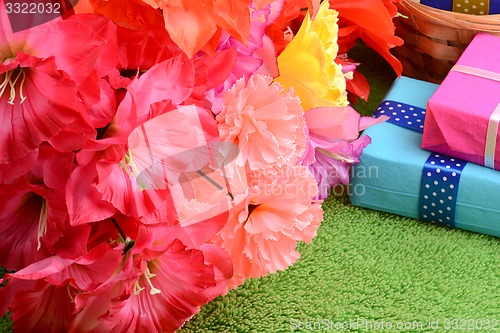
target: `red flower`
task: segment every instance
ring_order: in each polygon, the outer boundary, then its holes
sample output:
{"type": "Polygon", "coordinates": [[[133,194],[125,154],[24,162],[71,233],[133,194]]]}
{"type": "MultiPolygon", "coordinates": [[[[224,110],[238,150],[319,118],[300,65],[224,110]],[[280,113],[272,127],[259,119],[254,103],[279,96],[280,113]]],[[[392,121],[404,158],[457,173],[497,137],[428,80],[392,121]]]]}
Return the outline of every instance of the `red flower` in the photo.
{"type": "Polygon", "coordinates": [[[91,251],[75,259],[66,259],[59,256],[52,256],[31,265],[12,274],[7,274],[4,280],[9,280],[6,288],[0,288],[0,315],[3,315],[7,308],[12,312],[12,317],[15,321],[14,328],[17,332],[31,332],[36,329],[45,332],[67,332],[70,324],[74,317],[75,306],[74,298],[77,293],[94,289],[110,278],[119,266],[122,258],[120,249],[112,249],[106,243],[102,243],[91,251]]]}
{"type": "Polygon", "coordinates": [[[78,294],[75,299],[76,315],[69,332],[174,332],[188,319],[199,311],[200,307],[222,293],[226,287],[225,281],[232,276],[232,264],[227,254],[221,249],[213,245],[204,245],[197,247],[191,241],[188,229],[177,226],[155,225],[157,226],[142,226],[136,240],[134,247],[125,255],[119,268],[112,276],[95,290],[78,294]]]}
{"type": "Polygon", "coordinates": [[[14,301],[9,308],[12,313],[12,318],[14,322],[13,329],[16,332],[26,333],[33,332],[45,332],[50,333],[67,332],[71,321],[73,317],[74,305],[68,293],[74,293],[75,289],[66,285],[58,287],[50,284],[42,280],[38,280],[34,288],[29,290],[25,290],[19,293],[14,297],[14,301]]]}
{"type": "Polygon", "coordinates": [[[79,0],[77,5],[74,7],[75,13],[95,13],[103,15],[109,18],[118,25],[126,28],[137,29],[143,28],[144,26],[156,23],[163,23],[163,19],[161,13],[150,6],[139,0],[132,0],[128,1],[118,0],[79,0]]]}
{"type": "MultiPolygon", "coordinates": [[[[99,102],[100,88],[100,76],[107,74],[114,65],[113,60],[113,47],[101,36],[110,36],[108,20],[93,15],[73,18],[63,21],[54,21],[14,34],[7,25],[0,26],[0,100],[0,176],[0,183],[18,177],[30,169],[35,163],[38,146],[45,140],[60,151],[71,151],[81,148],[85,142],[97,134],[86,111],[99,102]]],[[[5,11],[0,14],[2,22],[9,22],[5,11]]]]}
{"type": "MultiPolygon", "coordinates": [[[[127,92],[120,104],[111,123],[106,128],[99,139],[89,141],[77,155],[78,166],[71,176],[68,184],[67,201],[70,218],[73,225],[83,224],[108,218],[112,216],[119,210],[128,215],[139,217],[146,211],[150,213],[154,210],[154,206],[145,207],[144,204],[148,202],[148,192],[141,192],[137,186],[132,191],[130,176],[120,166],[120,162],[125,159],[128,149],[128,138],[132,131],[150,119],[175,108],[173,104],[179,105],[186,100],[193,91],[194,71],[192,61],[186,59],[185,55],[180,54],[176,57],[162,62],[154,66],[143,75],[133,80],[127,87],[127,92]],[[115,185],[121,185],[115,188],[106,188],[109,180],[115,185]]],[[[132,179],[136,184],[138,180],[132,179]]]]}
{"type": "Polygon", "coordinates": [[[74,153],[59,153],[45,143],[40,148],[40,153],[37,161],[30,172],[11,183],[0,185],[0,252],[4,255],[0,256],[0,264],[10,269],[18,270],[28,265],[53,254],[57,251],[61,251],[67,255],[77,255],[86,248],[80,244],[86,242],[85,229],[79,229],[80,236],[71,235],[67,210],[65,203],[66,183],[73,168],[74,153]],[[57,242],[64,236],[73,241],[68,247],[57,242]]]}
{"type": "Polygon", "coordinates": [[[402,39],[394,35],[395,28],[392,19],[395,14],[392,3],[395,0],[360,0],[356,1],[348,0],[330,0],[330,7],[339,12],[339,54],[346,53],[354,44],[358,38],[361,38],[366,45],[381,54],[391,65],[398,76],[402,74],[402,66],[399,60],[391,54],[389,50],[394,47],[402,45],[403,41],[402,39]]]}

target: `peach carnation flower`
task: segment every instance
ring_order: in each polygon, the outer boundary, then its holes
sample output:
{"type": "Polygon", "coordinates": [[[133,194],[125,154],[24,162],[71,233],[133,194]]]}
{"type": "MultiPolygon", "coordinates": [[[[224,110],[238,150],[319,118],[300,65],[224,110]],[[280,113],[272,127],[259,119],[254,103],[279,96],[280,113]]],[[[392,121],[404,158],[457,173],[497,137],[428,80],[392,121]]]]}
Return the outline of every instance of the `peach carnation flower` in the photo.
{"type": "Polygon", "coordinates": [[[250,170],[258,170],[271,167],[279,167],[286,164],[295,165],[305,148],[306,137],[305,132],[305,121],[299,99],[295,96],[292,90],[286,91],[280,84],[272,82],[272,78],[264,75],[252,75],[246,83],[244,79],[238,80],[235,84],[224,96],[224,108],[216,118],[218,124],[220,139],[227,142],[233,142],[239,146],[240,153],[236,160],[237,165],[242,166],[246,164],[250,170]]]}
{"type": "Polygon", "coordinates": [[[229,254],[234,264],[234,275],[230,283],[230,287],[237,287],[247,278],[264,276],[270,273],[285,269],[296,261],[301,256],[296,250],[297,241],[303,241],[309,243],[315,235],[323,216],[320,200],[311,200],[316,196],[318,191],[317,184],[312,175],[304,166],[287,166],[278,170],[277,174],[271,173],[253,173],[249,178],[249,187],[244,199],[240,197],[235,198],[236,206],[230,210],[228,220],[213,242],[226,250],[229,254]]]}

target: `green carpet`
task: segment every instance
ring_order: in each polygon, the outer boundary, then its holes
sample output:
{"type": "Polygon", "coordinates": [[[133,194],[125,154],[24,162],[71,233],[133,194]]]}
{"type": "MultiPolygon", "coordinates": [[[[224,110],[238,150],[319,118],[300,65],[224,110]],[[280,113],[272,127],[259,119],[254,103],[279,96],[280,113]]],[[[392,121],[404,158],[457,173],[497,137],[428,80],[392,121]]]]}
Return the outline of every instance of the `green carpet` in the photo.
{"type": "MultiPolygon", "coordinates": [[[[500,331],[500,242],[497,238],[432,225],[414,220],[352,206],[345,195],[337,195],[329,198],[324,204],[325,217],[316,237],[310,245],[300,244],[301,258],[289,269],[264,278],[247,280],[245,284],[208,304],[181,329],[179,333],[202,332],[290,332],[294,331],[313,332],[460,332],[465,331],[488,332],[500,331]]],[[[372,89],[372,94],[368,103],[358,103],[355,108],[363,114],[371,114],[383,97],[394,77],[389,68],[371,51],[359,45],[350,56],[362,62],[360,69],[369,79],[372,89]]],[[[0,323],[0,333],[9,332],[9,322],[5,318],[0,323]]]]}
{"type": "MultiPolygon", "coordinates": [[[[241,287],[205,306],[180,332],[233,332],[348,331],[366,332],[375,331],[377,323],[416,325],[421,322],[426,329],[429,323],[438,323],[442,329],[435,331],[444,332],[447,319],[500,319],[500,276],[498,270],[500,263],[500,244],[496,238],[438,227],[413,220],[353,207],[342,197],[328,199],[325,205],[325,219],[314,241],[309,245],[301,247],[302,258],[288,270],[261,279],[249,280],[241,287]],[[315,329],[297,329],[300,323],[307,326],[307,322],[323,324],[315,329]],[[335,330],[335,326],[347,321],[349,330],[335,330]],[[354,326],[358,321],[364,320],[366,325],[354,326]]],[[[418,325],[408,329],[392,331],[418,332],[418,325]]],[[[385,333],[391,330],[376,330],[385,333]]]]}

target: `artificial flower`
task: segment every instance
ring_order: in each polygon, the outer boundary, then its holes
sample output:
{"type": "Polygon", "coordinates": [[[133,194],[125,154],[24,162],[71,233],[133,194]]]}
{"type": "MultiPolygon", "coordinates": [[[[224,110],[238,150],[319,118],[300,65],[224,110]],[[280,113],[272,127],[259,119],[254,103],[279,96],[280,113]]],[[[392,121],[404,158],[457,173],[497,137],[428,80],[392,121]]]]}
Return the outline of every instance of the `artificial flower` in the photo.
{"type": "Polygon", "coordinates": [[[310,242],[314,236],[322,218],[321,202],[312,200],[317,194],[317,183],[305,167],[282,167],[277,174],[267,174],[260,171],[250,175],[248,191],[234,208],[230,210],[228,220],[221,231],[212,241],[226,250],[232,258],[234,267],[234,275],[229,286],[235,287],[242,283],[245,278],[264,276],[269,273],[284,269],[295,262],[301,256],[296,250],[297,241],[310,242]]]}
{"type": "Polygon", "coordinates": [[[395,40],[387,21],[395,14],[394,0],[380,0],[374,12],[385,11],[381,31],[371,31],[378,23],[361,24],[343,1],[336,1],[339,13],[320,0],[125,0],[80,0],[72,10],[53,20],[14,33],[6,11],[0,13],[0,131],[0,252],[8,254],[0,258],[0,264],[10,270],[0,282],[0,316],[10,311],[16,332],[174,332],[210,301],[249,279],[286,269],[298,259],[297,242],[312,242],[322,218],[321,204],[331,186],[348,181],[350,165],[357,162],[369,139],[358,132],[379,120],[361,116],[348,105],[346,89],[367,98],[367,82],[355,74],[357,63],[346,54],[354,39],[367,36],[384,51],[395,40]]]}
{"type": "Polygon", "coordinates": [[[339,23],[340,29],[339,34],[343,35],[339,40],[340,53],[346,53],[355,43],[358,38],[361,38],[366,45],[376,51],[385,58],[387,62],[391,65],[398,76],[402,74],[402,66],[400,61],[389,52],[391,48],[402,45],[403,41],[402,39],[394,35],[395,29],[392,19],[395,14],[393,2],[398,2],[402,0],[363,0],[359,1],[341,0],[329,0],[331,7],[339,12],[339,23]]]}
{"type": "Polygon", "coordinates": [[[2,109],[1,116],[1,124],[0,149],[2,170],[0,180],[5,181],[16,177],[25,172],[34,165],[37,156],[33,154],[44,140],[62,146],[65,142],[53,140],[58,133],[71,126],[78,126],[74,129],[80,132],[80,141],[69,142],[73,149],[80,146],[94,135],[94,131],[77,110],[84,106],[78,104],[76,97],[77,91],[75,83],[64,74],[57,70],[53,59],[45,60],[28,55],[19,51],[15,59],[3,66],[2,85],[0,103],[2,109]],[[21,158],[26,165],[18,170],[7,167],[21,158]],[[25,156],[31,156],[27,161],[25,156]]]}
{"type": "Polygon", "coordinates": [[[155,65],[176,57],[182,52],[172,40],[164,28],[162,24],[150,24],[139,29],[131,29],[119,26],[116,31],[118,48],[118,63],[115,69],[109,77],[111,85],[116,89],[125,88],[130,84],[133,78],[145,73],[155,65]]]}
{"type": "Polygon", "coordinates": [[[257,170],[275,166],[279,167],[288,163],[293,164],[301,154],[305,146],[304,123],[299,99],[290,91],[286,91],[279,83],[272,83],[272,78],[260,75],[254,75],[246,83],[244,79],[238,80],[234,86],[224,96],[225,101],[223,110],[216,118],[218,124],[221,141],[233,142],[239,146],[240,154],[236,159],[239,166],[247,165],[250,170],[257,170]]]}
{"type": "MultiPolygon", "coordinates": [[[[0,251],[4,254],[0,259],[0,265],[13,270],[17,270],[55,253],[54,247],[57,242],[64,234],[65,227],[69,229],[67,209],[65,203],[65,189],[67,180],[74,167],[73,163],[74,153],[61,153],[44,143],[40,148],[40,153],[35,164],[27,174],[8,184],[0,184],[0,251]]],[[[79,248],[75,240],[73,251],[78,251],[79,248]]]]}
{"type": "MultiPolygon", "coordinates": [[[[163,207],[172,211],[173,207],[168,208],[165,201],[170,199],[168,183],[177,178],[179,173],[186,171],[196,171],[207,165],[210,161],[197,154],[197,149],[205,148],[210,140],[210,126],[212,126],[212,133],[216,133],[215,121],[204,111],[192,106],[184,106],[153,118],[133,130],[128,137],[127,150],[120,163],[97,162],[97,173],[100,181],[94,186],[102,195],[102,199],[110,203],[124,214],[139,218],[144,218],[146,223],[150,223],[150,214],[155,214],[159,207],[163,207]]],[[[175,216],[174,212],[169,212],[166,216],[175,216]]],[[[152,218],[157,222],[169,222],[152,218]]]]}
{"type": "MultiPolygon", "coordinates": [[[[189,0],[166,1],[162,0],[144,0],[142,1],[155,9],[161,9],[164,19],[165,27],[174,42],[191,58],[199,51],[206,46],[210,44],[211,39],[218,36],[223,29],[236,38],[246,44],[249,35],[250,21],[250,13],[249,8],[250,0],[205,0],[194,3],[189,0]]],[[[212,47],[208,47],[207,51],[213,51],[212,47]]]]}
{"type": "Polygon", "coordinates": [[[226,253],[219,248],[212,245],[206,244],[198,248],[194,246],[184,228],[158,225],[141,227],[134,246],[123,259],[115,274],[97,288],[88,292],[79,293],[75,298],[76,316],[69,331],[116,332],[144,331],[153,332],[174,332],[204,304],[221,294],[226,287],[225,281],[232,275],[232,266],[226,253]]]}
{"type": "Polygon", "coordinates": [[[230,89],[238,79],[244,78],[247,80],[252,75],[258,73],[274,77],[278,75],[276,56],[274,45],[270,39],[265,33],[265,29],[274,19],[272,16],[276,6],[269,5],[257,10],[252,7],[249,38],[247,43],[243,44],[234,37],[223,31],[216,49],[218,51],[236,51],[234,62],[226,62],[224,67],[231,68],[230,74],[222,83],[213,89],[206,91],[206,97],[211,103],[211,111],[216,114],[220,113],[223,106],[224,92],[230,89]]]}
{"type": "MultiPolygon", "coordinates": [[[[339,25],[338,38],[339,54],[334,62],[345,65],[345,59],[350,49],[356,45],[357,41],[361,39],[373,49],[381,54],[391,64],[397,75],[401,75],[401,62],[389,53],[389,49],[401,45],[402,41],[399,37],[394,36],[395,31],[392,18],[397,15],[397,8],[394,4],[402,0],[374,0],[359,2],[336,0],[330,0],[330,7],[338,12],[339,25]]],[[[284,7],[275,23],[267,27],[266,32],[274,42],[278,55],[294,37],[305,17],[304,8],[309,8],[311,18],[315,17],[315,12],[319,7],[319,2],[314,1],[310,4],[300,4],[296,1],[285,1],[284,7]]],[[[354,71],[352,79],[348,80],[346,88],[350,95],[350,100],[355,101],[357,96],[367,101],[369,94],[369,84],[361,73],[354,71]]],[[[355,63],[352,59],[348,62],[355,63]]]]}
{"type": "MultiPolygon", "coordinates": [[[[193,91],[194,75],[194,67],[192,61],[183,62],[184,56],[180,53],[179,56],[164,61],[152,67],[148,72],[132,81],[127,87],[127,92],[117,109],[113,120],[104,129],[100,137],[89,141],[77,154],[78,166],[72,174],[68,183],[67,202],[71,223],[75,225],[83,224],[108,218],[112,216],[119,210],[126,214],[138,217],[158,213],[157,209],[159,204],[166,209],[165,202],[170,196],[160,199],[154,189],[143,193],[136,178],[132,179],[129,174],[131,157],[128,147],[128,139],[132,132],[148,120],[175,108],[172,103],[179,104],[185,101],[193,91]],[[162,84],[155,83],[159,77],[163,77],[162,84]],[[107,184],[113,184],[120,187],[107,187],[107,184]]],[[[169,194],[166,190],[162,188],[161,193],[169,194]]],[[[165,212],[168,217],[172,214],[165,212]]]]}
{"type": "Polygon", "coordinates": [[[337,12],[328,8],[329,4],[325,1],[321,6],[314,20],[310,19],[308,15],[305,16],[302,25],[297,34],[278,57],[278,66],[280,74],[275,80],[286,88],[293,87],[297,96],[301,99],[302,108],[306,111],[315,107],[327,107],[344,106],[348,105],[346,90],[346,79],[342,70],[342,66],[334,62],[338,52],[337,39],[338,28],[337,23],[337,12]]]}
{"type": "Polygon", "coordinates": [[[46,332],[68,332],[71,321],[74,319],[75,303],[74,297],[79,293],[95,289],[109,278],[119,266],[122,256],[120,249],[112,249],[107,243],[102,243],[90,251],[74,259],[65,258],[55,255],[32,264],[14,273],[9,274],[3,279],[8,281],[7,287],[0,290],[0,295],[9,297],[0,297],[0,311],[10,310],[15,321],[14,330],[21,332],[29,332],[40,329],[46,332]]]}
{"type": "Polygon", "coordinates": [[[204,54],[194,59],[195,73],[195,80],[192,94],[184,104],[192,104],[207,108],[211,108],[213,113],[215,113],[218,95],[221,95],[218,87],[225,86],[231,81],[230,77],[235,68],[238,61],[238,52],[235,48],[220,49],[210,55],[204,54]]]}
{"type": "Polygon", "coordinates": [[[139,29],[154,23],[163,24],[163,19],[161,13],[142,1],[138,0],[123,1],[121,0],[79,0],[74,9],[77,14],[90,13],[98,13],[111,19],[119,26],[131,29],[139,29]]]}
{"type": "Polygon", "coordinates": [[[368,127],[387,120],[387,117],[371,118],[373,117],[361,117],[351,106],[340,108],[316,108],[309,111],[305,115],[308,133],[308,140],[305,153],[301,158],[300,164],[308,167],[309,171],[313,174],[318,184],[319,191],[318,196],[319,199],[325,199],[328,195],[328,191],[337,184],[347,184],[349,181],[349,167],[354,164],[359,162],[359,157],[364,149],[371,141],[370,136],[365,136],[358,138],[360,132],[368,127]]]}
{"type": "Polygon", "coordinates": [[[10,308],[14,322],[13,329],[17,332],[26,332],[41,331],[49,333],[64,332],[68,332],[69,325],[73,317],[74,305],[68,293],[73,293],[76,291],[68,285],[58,287],[50,284],[42,280],[37,280],[33,288],[17,293],[10,308]]]}
{"type": "MultiPolygon", "coordinates": [[[[56,20],[22,31],[15,33],[6,25],[1,25],[0,38],[0,104],[3,111],[1,115],[0,160],[0,181],[6,181],[17,177],[29,170],[36,160],[38,146],[45,140],[61,151],[72,151],[80,148],[96,133],[85,110],[99,102],[100,86],[100,74],[104,75],[113,64],[113,52],[117,51],[105,47],[106,41],[95,31],[100,28],[102,36],[109,27],[107,19],[91,15],[83,24],[80,19],[56,20]],[[101,57],[101,52],[105,52],[108,61],[101,57]]],[[[7,12],[1,12],[1,22],[8,22],[7,12]]]]}

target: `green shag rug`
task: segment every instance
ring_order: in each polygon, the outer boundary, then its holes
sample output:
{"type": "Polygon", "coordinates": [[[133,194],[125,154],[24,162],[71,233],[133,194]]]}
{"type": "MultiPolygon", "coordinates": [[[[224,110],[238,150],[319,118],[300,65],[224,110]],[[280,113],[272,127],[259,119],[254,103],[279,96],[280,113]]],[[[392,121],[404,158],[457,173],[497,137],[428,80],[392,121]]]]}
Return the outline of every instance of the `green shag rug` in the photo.
{"type": "MultiPolygon", "coordinates": [[[[290,269],[257,279],[249,279],[240,287],[204,306],[179,332],[184,333],[221,332],[425,332],[500,332],[500,240],[493,237],[437,226],[415,220],[352,206],[341,187],[336,189],[337,195],[331,196],[323,205],[325,217],[312,244],[300,244],[299,249],[302,256],[290,269]]],[[[362,64],[359,70],[369,78],[372,92],[368,103],[359,103],[354,107],[363,114],[370,115],[381,100],[394,78],[392,71],[376,53],[359,44],[350,55],[362,64]]],[[[10,332],[10,322],[5,316],[0,322],[0,333],[10,332]]]]}

